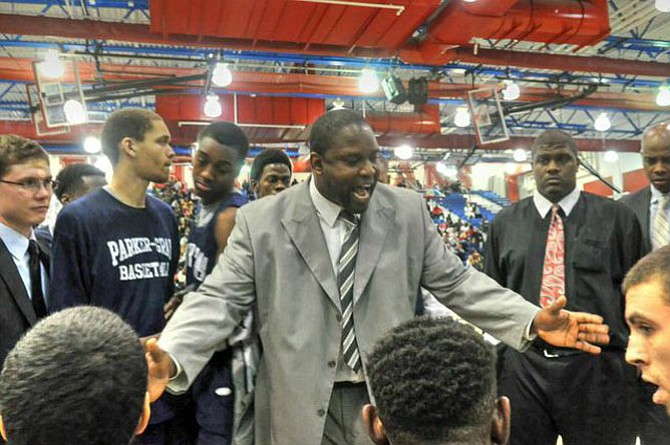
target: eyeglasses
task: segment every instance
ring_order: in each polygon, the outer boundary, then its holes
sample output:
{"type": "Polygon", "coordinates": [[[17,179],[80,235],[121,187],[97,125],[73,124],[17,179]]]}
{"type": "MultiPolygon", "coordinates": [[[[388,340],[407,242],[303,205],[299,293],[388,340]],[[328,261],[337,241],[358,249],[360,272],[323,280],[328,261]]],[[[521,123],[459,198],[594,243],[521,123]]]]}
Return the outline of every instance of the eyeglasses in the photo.
{"type": "Polygon", "coordinates": [[[47,191],[52,191],[56,183],[53,179],[44,179],[30,178],[23,181],[17,182],[19,181],[0,180],[0,183],[4,183],[18,186],[25,191],[34,193],[40,191],[43,186],[47,191]]]}

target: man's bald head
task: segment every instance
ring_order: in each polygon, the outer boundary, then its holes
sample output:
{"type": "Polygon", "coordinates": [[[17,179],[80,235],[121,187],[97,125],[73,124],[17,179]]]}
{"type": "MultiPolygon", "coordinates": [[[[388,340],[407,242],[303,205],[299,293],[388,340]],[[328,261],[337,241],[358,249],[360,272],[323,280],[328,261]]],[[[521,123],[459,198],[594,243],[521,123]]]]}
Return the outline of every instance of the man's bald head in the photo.
{"type": "Polygon", "coordinates": [[[650,127],[645,131],[641,143],[641,154],[643,158],[643,167],[646,174],[653,187],[664,194],[670,193],[670,121],[666,121],[650,127]]]}

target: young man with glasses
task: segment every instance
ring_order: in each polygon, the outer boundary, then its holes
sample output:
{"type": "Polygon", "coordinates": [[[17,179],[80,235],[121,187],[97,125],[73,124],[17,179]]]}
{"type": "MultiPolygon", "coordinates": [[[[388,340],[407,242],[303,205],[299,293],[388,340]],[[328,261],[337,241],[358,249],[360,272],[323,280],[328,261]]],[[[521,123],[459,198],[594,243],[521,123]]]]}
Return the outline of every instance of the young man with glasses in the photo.
{"type": "Polygon", "coordinates": [[[48,155],[38,143],[15,135],[0,135],[0,364],[4,362],[6,356],[22,335],[46,313],[45,303],[48,260],[47,255],[34,239],[33,227],[44,220],[49,206],[53,182],[50,172],[48,155]]]}

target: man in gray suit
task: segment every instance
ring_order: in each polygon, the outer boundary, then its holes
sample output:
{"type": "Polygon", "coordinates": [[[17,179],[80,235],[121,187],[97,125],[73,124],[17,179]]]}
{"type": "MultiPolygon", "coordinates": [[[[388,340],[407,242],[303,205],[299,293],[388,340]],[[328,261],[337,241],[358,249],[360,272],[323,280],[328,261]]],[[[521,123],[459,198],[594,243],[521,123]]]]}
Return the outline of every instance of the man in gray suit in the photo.
{"type": "Polygon", "coordinates": [[[185,390],[216,349],[223,343],[254,303],[258,312],[258,329],[263,351],[256,389],[256,444],[268,445],[369,444],[358,414],[369,400],[365,377],[368,355],[375,341],[392,328],[414,316],[416,299],[421,285],[458,314],[516,348],[524,348],[536,334],[551,343],[599,352],[590,342],[608,342],[601,317],[564,311],[565,297],[544,311],[474,270],[463,266],[438,236],[421,195],[378,183],[376,161],[379,149],[372,129],[360,114],[348,109],[328,112],[314,123],[310,137],[312,179],[276,195],[254,202],[239,210],[226,250],[197,292],[188,294],[159,339],[147,342],[152,396],[157,396],[168,383],[171,391],[185,390]]]}
{"type": "MultiPolygon", "coordinates": [[[[666,121],[648,128],[644,133],[641,144],[641,152],[645,174],[649,180],[650,185],[635,193],[623,197],[620,201],[633,210],[640,222],[643,234],[644,244],[644,252],[647,253],[667,245],[670,238],[670,231],[667,223],[670,219],[670,208],[667,204],[670,191],[670,121],[666,121]]],[[[670,434],[670,421],[663,408],[652,403],[652,396],[655,391],[655,386],[641,381],[640,401],[638,414],[639,436],[643,445],[660,445],[666,443],[670,434]]]]}

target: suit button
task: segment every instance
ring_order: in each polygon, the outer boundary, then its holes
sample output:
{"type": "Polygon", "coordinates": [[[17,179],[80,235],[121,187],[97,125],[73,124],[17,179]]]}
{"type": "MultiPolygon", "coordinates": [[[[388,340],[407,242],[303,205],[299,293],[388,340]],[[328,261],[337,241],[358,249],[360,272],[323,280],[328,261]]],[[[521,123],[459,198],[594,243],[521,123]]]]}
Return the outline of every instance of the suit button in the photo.
{"type": "Polygon", "coordinates": [[[339,321],[343,320],[342,319],[342,316],[339,314],[336,315],[336,320],[339,321]]]}
{"type": "Polygon", "coordinates": [[[325,415],[326,411],[323,409],[319,409],[317,410],[317,414],[319,417],[323,417],[325,415]]]}
{"type": "Polygon", "coordinates": [[[328,362],[328,365],[330,368],[334,368],[336,365],[336,361],[332,360],[328,362]]]}

